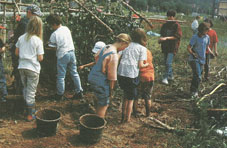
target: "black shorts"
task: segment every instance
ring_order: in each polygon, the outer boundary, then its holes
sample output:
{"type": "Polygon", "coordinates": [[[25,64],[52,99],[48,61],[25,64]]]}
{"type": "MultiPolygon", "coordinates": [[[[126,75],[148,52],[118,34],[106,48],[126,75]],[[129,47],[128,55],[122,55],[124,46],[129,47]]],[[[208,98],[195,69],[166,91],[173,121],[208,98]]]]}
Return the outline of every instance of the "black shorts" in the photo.
{"type": "Polygon", "coordinates": [[[137,99],[138,95],[137,86],[138,88],[139,82],[139,77],[133,78],[132,78],[121,76],[118,75],[118,82],[120,87],[124,92],[125,97],[124,95],[124,97],[129,100],[133,100],[137,99]]]}

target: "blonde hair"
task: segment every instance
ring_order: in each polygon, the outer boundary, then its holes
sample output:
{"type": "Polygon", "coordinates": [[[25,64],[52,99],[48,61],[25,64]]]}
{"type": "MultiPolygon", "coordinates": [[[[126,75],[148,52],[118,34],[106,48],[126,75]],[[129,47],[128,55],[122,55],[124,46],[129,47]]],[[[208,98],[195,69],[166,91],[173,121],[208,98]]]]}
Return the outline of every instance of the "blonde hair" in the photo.
{"type": "Polygon", "coordinates": [[[117,37],[116,35],[116,41],[119,42],[125,42],[129,44],[131,41],[131,37],[129,35],[124,33],[120,33],[117,37]]]}
{"type": "Polygon", "coordinates": [[[27,26],[26,33],[27,31],[27,35],[26,39],[28,40],[34,35],[38,36],[42,41],[43,28],[42,27],[43,24],[41,19],[37,16],[32,16],[29,21],[27,26]]]}

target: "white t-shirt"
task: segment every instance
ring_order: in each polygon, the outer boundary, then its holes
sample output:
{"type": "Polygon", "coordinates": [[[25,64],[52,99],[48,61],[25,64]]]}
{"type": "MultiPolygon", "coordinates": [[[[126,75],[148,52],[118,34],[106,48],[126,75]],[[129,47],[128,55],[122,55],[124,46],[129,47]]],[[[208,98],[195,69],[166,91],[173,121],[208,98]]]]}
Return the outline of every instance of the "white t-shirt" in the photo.
{"type": "Polygon", "coordinates": [[[198,20],[195,19],[192,23],[191,26],[192,30],[196,30],[198,28],[199,24],[198,25],[198,20]]]}
{"type": "Polygon", "coordinates": [[[43,55],[44,53],[43,45],[43,41],[38,37],[34,35],[27,41],[26,37],[27,35],[27,33],[26,33],[19,37],[19,38],[16,44],[16,47],[19,48],[19,62],[18,69],[27,69],[33,71],[37,73],[40,73],[41,66],[38,60],[38,55],[43,55]]]}
{"type": "Polygon", "coordinates": [[[55,47],[57,48],[56,55],[58,59],[62,58],[68,51],[75,50],[74,46],[73,41],[70,30],[69,31],[68,27],[64,26],[60,26],[59,28],[52,33],[50,38],[48,46],[49,45],[51,47],[55,47]]]}
{"type": "Polygon", "coordinates": [[[137,43],[133,42],[131,42],[128,47],[124,50],[119,52],[120,55],[121,53],[121,57],[118,69],[118,75],[127,77],[131,78],[135,78],[138,77],[139,73],[139,61],[142,61],[147,60],[147,56],[146,47],[143,46],[137,43]]]}

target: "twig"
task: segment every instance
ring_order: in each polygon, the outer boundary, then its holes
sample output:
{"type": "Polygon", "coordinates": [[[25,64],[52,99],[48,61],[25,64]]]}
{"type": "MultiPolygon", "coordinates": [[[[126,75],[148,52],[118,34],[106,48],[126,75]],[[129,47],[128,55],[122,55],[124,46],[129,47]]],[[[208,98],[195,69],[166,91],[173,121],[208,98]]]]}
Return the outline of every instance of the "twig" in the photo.
{"type": "Polygon", "coordinates": [[[153,121],[158,124],[167,129],[168,130],[173,130],[176,128],[171,127],[168,125],[160,121],[159,120],[152,117],[148,117],[149,120],[153,121]]]}
{"type": "MultiPolygon", "coordinates": [[[[0,1],[0,5],[1,4],[14,5],[14,2],[2,1],[0,1]]],[[[17,3],[17,5],[22,6],[30,6],[32,4],[19,3],[17,3]]]]}
{"type": "Polygon", "coordinates": [[[20,10],[15,0],[13,1],[17,9],[18,13],[19,14],[20,14],[20,10]]]}
{"type": "Polygon", "coordinates": [[[91,12],[93,11],[91,11],[82,5],[78,0],[74,0],[76,3],[86,11],[92,15],[98,22],[108,29],[110,33],[113,33],[113,30],[106,24],[96,16],[96,15],[91,12]]]}
{"type": "Polygon", "coordinates": [[[181,130],[186,131],[184,130],[197,131],[200,129],[188,128],[178,128],[172,127],[160,121],[159,120],[152,117],[148,117],[149,120],[153,121],[158,124],[162,126],[163,127],[157,126],[152,125],[153,127],[162,129],[166,129],[170,131],[174,131],[181,130]]]}
{"type": "Polygon", "coordinates": [[[206,109],[209,111],[227,111],[227,108],[220,109],[218,108],[212,109],[214,108],[206,109]]]}
{"type": "Polygon", "coordinates": [[[129,5],[125,2],[122,0],[120,0],[121,3],[132,11],[137,15],[144,20],[145,20],[145,21],[151,28],[155,27],[150,23],[150,21],[141,15],[129,5]]]}
{"type": "Polygon", "coordinates": [[[195,104],[199,105],[199,103],[209,96],[213,94],[216,90],[222,86],[227,85],[224,83],[219,84],[214,90],[213,90],[208,94],[205,95],[195,104]]]}
{"type": "Polygon", "coordinates": [[[218,76],[220,76],[223,71],[227,69],[227,67],[222,68],[218,73],[218,76]]]}

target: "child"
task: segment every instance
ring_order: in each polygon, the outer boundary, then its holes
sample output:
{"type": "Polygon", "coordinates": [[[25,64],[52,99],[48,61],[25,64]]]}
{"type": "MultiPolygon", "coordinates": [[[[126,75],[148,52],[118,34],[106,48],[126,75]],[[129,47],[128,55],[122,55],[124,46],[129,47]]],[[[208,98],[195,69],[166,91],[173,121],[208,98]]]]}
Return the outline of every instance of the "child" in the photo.
{"type": "Polygon", "coordinates": [[[122,106],[122,122],[129,122],[131,118],[131,114],[134,100],[138,99],[137,98],[137,87],[139,83],[139,68],[148,66],[148,63],[144,64],[143,61],[148,59],[147,58],[146,49],[143,45],[145,44],[146,40],[146,34],[144,30],[140,28],[136,28],[132,33],[132,41],[128,47],[123,51],[120,53],[121,57],[121,58],[118,69],[118,78],[119,84],[121,88],[124,92],[124,98],[122,106]]]}
{"type": "Polygon", "coordinates": [[[16,44],[16,48],[15,53],[19,58],[19,63],[18,67],[20,74],[22,83],[24,87],[23,92],[24,98],[26,102],[28,109],[28,114],[27,119],[28,121],[32,121],[35,117],[34,112],[35,114],[35,95],[37,87],[39,80],[39,75],[41,67],[40,68],[40,63],[43,59],[44,49],[43,51],[42,30],[42,21],[39,17],[35,16],[33,16],[29,21],[26,33],[19,37],[19,38],[16,44]]]}
{"type": "Polygon", "coordinates": [[[126,34],[122,33],[116,37],[116,41],[112,44],[107,45],[107,46],[99,51],[96,55],[97,61],[90,72],[88,77],[88,81],[91,85],[92,89],[93,89],[98,100],[98,106],[96,110],[97,115],[104,118],[109,104],[109,101],[112,96],[113,91],[115,83],[117,79],[117,72],[118,60],[118,56],[117,52],[125,49],[129,44],[131,40],[130,36],[126,34]]]}
{"type": "Polygon", "coordinates": [[[180,44],[180,40],[182,36],[182,33],[181,28],[179,23],[175,21],[175,17],[176,13],[174,10],[169,10],[167,13],[167,17],[168,19],[166,23],[161,27],[161,31],[160,32],[161,36],[158,42],[161,43],[161,47],[163,54],[164,52],[165,70],[166,68],[163,78],[162,83],[168,85],[169,82],[167,81],[175,79],[174,78],[173,75],[172,64],[174,56],[177,52],[180,44]]]}
{"type": "Polygon", "coordinates": [[[51,35],[48,45],[54,49],[56,49],[57,63],[57,88],[56,99],[59,100],[63,99],[63,97],[65,89],[65,79],[67,68],[69,68],[70,72],[75,88],[75,93],[73,97],[75,99],[81,99],[83,95],[83,91],[79,75],[77,71],[76,61],[75,52],[73,41],[70,30],[66,26],[62,26],[62,22],[60,17],[56,14],[52,14],[47,17],[47,23],[55,30],[51,35]]]}
{"type": "Polygon", "coordinates": [[[5,98],[8,94],[7,89],[6,80],[4,72],[4,67],[2,61],[2,55],[1,55],[5,50],[5,46],[1,38],[0,41],[0,102],[6,102],[6,98],[5,98]]]}
{"type": "Polygon", "coordinates": [[[209,26],[205,23],[201,23],[198,28],[198,34],[193,35],[187,48],[188,52],[190,53],[189,58],[189,63],[192,69],[193,74],[193,78],[192,78],[190,90],[192,98],[196,98],[198,97],[198,93],[199,85],[201,80],[202,68],[205,63],[206,55],[206,49],[208,48],[210,41],[210,39],[207,33],[209,29],[209,26]]]}
{"type": "Polygon", "coordinates": [[[198,28],[199,24],[198,21],[200,20],[200,16],[196,16],[195,20],[193,21],[191,25],[191,29],[193,30],[193,34],[197,34],[198,32],[198,28]]]}
{"type": "Polygon", "coordinates": [[[140,68],[140,77],[142,93],[142,97],[145,101],[146,114],[147,118],[150,114],[151,102],[151,96],[154,84],[154,69],[153,65],[152,60],[153,59],[151,51],[147,49],[147,60],[144,62],[150,64],[146,67],[140,68]]]}
{"type": "Polygon", "coordinates": [[[209,29],[208,33],[207,34],[210,38],[210,42],[209,47],[212,52],[210,52],[207,48],[206,53],[206,62],[204,66],[204,69],[205,73],[204,77],[206,81],[210,78],[208,78],[209,76],[210,62],[210,58],[215,56],[218,56],[217,47],[218,39],[216,31],[211,28],[212,26],[213,28],[213,24],[212,20],[208,19],[204,19],[206,20],[204,22],[208,23],[209,29]],[[213,52],[214,50],[214,54],[213,52]]]}
{"type": "MultiPolygon", "coordinates": [[[[104,42],[100,41],[96,42],[96,43],[93,49],[92,50],[92,51],[94,55],[95,58],[95,54],[97,54],[99,50],[105,47],[106,45],[104,42]]],[[[93,62],[83,65],[79,66],[80,71],[81,70],[86,67],[89,67],[95,65],[95,62],[93,62]]]]}

